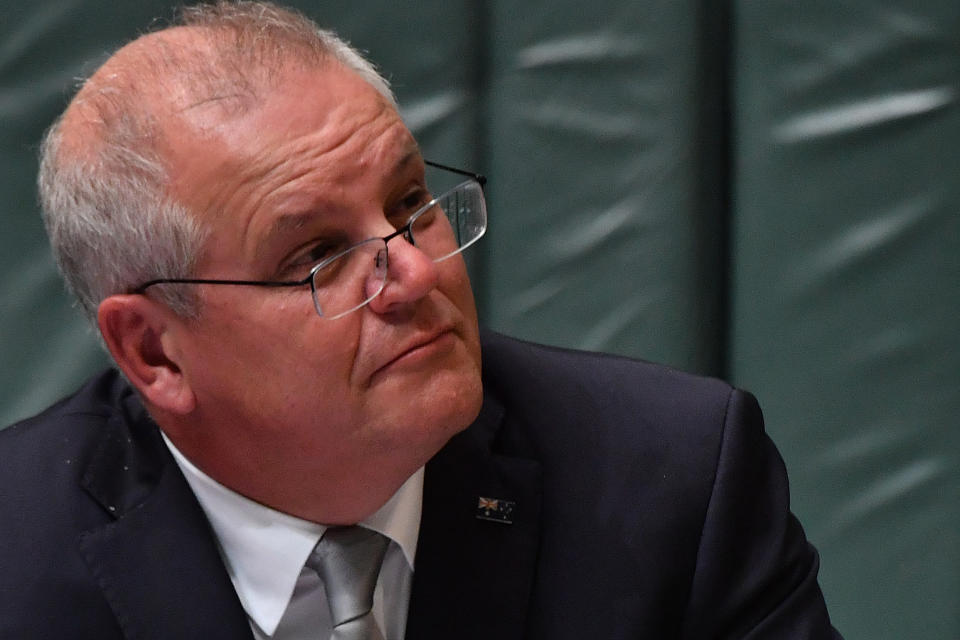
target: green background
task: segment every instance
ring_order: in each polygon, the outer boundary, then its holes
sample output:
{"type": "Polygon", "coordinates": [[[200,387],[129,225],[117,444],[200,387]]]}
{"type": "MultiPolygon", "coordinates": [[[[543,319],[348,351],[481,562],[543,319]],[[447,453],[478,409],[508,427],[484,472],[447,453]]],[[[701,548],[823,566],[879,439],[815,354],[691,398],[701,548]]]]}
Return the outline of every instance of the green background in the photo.
{"type": "MultiPolygon", "coordinates": [[[[757,393],[790,472],[795,509],[822,555],[821,581],[835,624],[848,639],[960,638],[960,322],[960,4],[955,0],[823,1],[617,0],[526,2],[424,0],[420,2],[297,2],[293,4],[368,51],[394,85],[407,120],[430,158],[483,171],[489,178],[490,232],[472,252],[472,268],[483,321],[497,330],[543,342],[623,353],[723,377],[757,393]]],[[[115,48],[173,9],[161,1],[56,1],[0,3],[0,160],[3,223],[0,238],[0,424],[28,416],[73,388],[105,359],[55,274],[35,202],[36,149],[40,134],[68,100],[76,78],[87,75],[115,48]]]]}

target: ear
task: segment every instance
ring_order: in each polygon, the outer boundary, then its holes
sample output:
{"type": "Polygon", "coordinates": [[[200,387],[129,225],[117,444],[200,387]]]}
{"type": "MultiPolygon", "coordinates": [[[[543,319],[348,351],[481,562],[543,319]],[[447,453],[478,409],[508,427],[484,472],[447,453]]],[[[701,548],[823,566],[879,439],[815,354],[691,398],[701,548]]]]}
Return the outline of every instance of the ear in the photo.
{"type": "Polygon", "coordinates": [[[111,296],[102,301],[98,309],[98,325],[107,347],[116,363],[130,381],[149,402],[161,409],[177,415],[184,415],[194,410],[196,398],[180,368],[170,352],[176,334],[174,330],[180,321],[170,310],[142,295],[127,294],[111,296]]]}

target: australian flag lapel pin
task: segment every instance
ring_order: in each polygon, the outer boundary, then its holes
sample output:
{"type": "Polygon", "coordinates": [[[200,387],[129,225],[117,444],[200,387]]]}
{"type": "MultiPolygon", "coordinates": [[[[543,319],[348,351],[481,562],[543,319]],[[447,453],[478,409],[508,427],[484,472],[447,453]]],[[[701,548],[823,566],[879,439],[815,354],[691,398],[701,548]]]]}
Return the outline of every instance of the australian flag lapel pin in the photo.
{"type": "Polygon", "coordinates": [[[517,503],[503,499],[491,498],[479,496],[475,515],[477,519],[484,520],[506,524],[512,524],[513,520],[513,514],[517,503]]]}

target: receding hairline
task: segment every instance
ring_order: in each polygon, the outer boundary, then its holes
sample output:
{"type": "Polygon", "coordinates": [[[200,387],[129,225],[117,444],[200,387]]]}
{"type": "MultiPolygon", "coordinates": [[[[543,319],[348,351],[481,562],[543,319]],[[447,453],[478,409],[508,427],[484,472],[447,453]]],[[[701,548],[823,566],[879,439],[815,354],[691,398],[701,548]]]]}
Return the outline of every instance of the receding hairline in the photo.
{"type": "MultiPolygon", "coordinates": [[[[120,47],[82,82],[60,116],[50,125],[41,143],[38,185],[43,217],[59,269],[90,320],[96,325],[96,307],[105,298],[147,280],[182,276],[193,271],[207,231],[170,190],[171,171],[176,169],[170,134],[186,126],[205,136],[209,127],[256,110],[283,82],[287,71],[300,72],[335,67],[357,74],[396,108],[396,101],[387,81],[362,54],[334,32],[323,29],[301,12],[254,0],[215,0],[209,4],[182,7],[175,21],[152,29],[120,47]],[[202,109],[183,114],[199,104],[202,109]]],[[[189,317],[196,312],[196,301],[176,290],[157,292],[179,313],[189,317]]]]}
{"type": "MultiPolygon", "coordinates": [[[[133,92],[135,85],[143,84],[143,75],[156,66],[157,53],[151,48],[159,45],[168,50],[179,41],[190,44],[194,49],[201,39],[196,27],[175,26],[159,31],[145,34],[126,44],[115,52],[85,80],[64,111],[58,124],[62,137],[60,151],[80,152],[85,148],[84,143],[92,142],[88,136],[98,139],[107,133],[107,117],[119,115],[121,110],[134,100],[133,96],[123,94],[133,92]]],[[[139,94],[135,100],[143,104],[152,102],[154,107],[161,106],[161,102],[167,102],[161,91],[156,90],[147,95],[139,94]]]]}
{"type": "Polygon", "coordinates": [[[321,66],[332,65],[347,67],[331,55],[317,56],[305,61],[300,49],[276,53],[273,59],[259,68],[234,69],[223,78],[224,91],[218,89],[209,72],[219,65],[229,65],[233,36],[229,28],[207,25],[176,25],[142,35],[118,49],[84,82],[63,113],[59,124],[62,135],[61,151],[82,152],[86,145],[100,141],[109,134],[107,119],[128,117],[131,105],[136,105],[141,116],[164,122],[198,105],[234,99],[235,105],[252,99],[255,89],[266,90],[268,83],[276,80],[273,68],[293,64],[321,66]]]}

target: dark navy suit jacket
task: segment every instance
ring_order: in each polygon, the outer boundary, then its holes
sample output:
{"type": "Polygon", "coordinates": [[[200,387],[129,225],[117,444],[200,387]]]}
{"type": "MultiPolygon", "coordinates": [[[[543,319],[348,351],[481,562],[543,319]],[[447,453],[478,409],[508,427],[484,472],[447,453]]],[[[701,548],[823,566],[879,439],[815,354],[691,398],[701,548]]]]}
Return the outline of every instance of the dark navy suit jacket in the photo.
{"type": "MultiPolygon", "coordinates": [[[[817,582],[818,557],[790,512],[784,463],[763,431],[762,417],[753,397],[719,382],[624,358],[551,349],[486,333],[483,350],[485,399],[478,421],[450,441],[427,465],[422,519],[406,640],[614,639],[835,638],[817,582]],[[477,518],[479,497],[514,503],[507,522],[477,518]]],[[[250,628],[222,563],[208,522],[136,395],[114,372],[107,372],[40,415],[0,432],[0,639],[250,639],[250,628]]]]}

